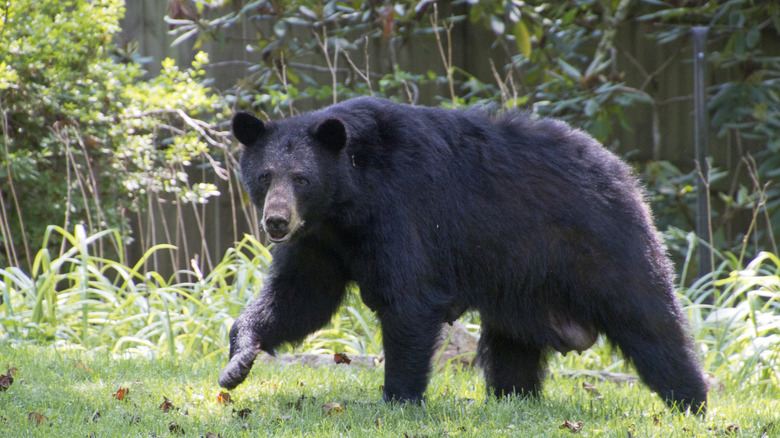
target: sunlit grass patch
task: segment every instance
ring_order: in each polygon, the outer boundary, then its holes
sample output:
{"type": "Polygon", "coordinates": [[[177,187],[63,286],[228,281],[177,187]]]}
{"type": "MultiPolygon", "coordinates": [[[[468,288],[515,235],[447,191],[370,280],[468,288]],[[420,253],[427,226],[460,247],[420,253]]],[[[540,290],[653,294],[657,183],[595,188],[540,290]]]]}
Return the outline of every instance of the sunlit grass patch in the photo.
{"type": "Polygon", "coordinates": [[[371,436],[572,436],[571,427],[578,427],[577,436],[625,437],[630,436],[776,436],[780,431],[780,402],[776,396],[745,387],[731,387],[711,392],[710,411],[705,419],[669,412],[660,399],[643,385],[600,381],[587,377],[549,377],[541,400],[512,398],[504,400],[487,399],[484,383],[477,369],[453,370],[445,368],[433,375],[424,405],[388,405],[381,401],[382,369],[337,364],[312,368],[297,365],[257,364],[245,384],[230,393],[231,403],[219,403],[220,388],[215,383],[222,361],[181,362],[135,358],[112,358],[108,355],[28,345],[23,346],[1,343],[0,362],[17,368],[15,381],[0,397],[3,432],[12,436],[151,436],[178,436],[177,427],[189,436],[217,436],[371,436]],[[129,390],[125,399],[119,400],[113,395],[121,387],[129,390]],[[41,425],[28,418],[32,412],[46,417],[41,425]],[[160,407],[166,397],[173,406],[166,413],[160,407]],[[583,388],[583,381],[595,386],[598,394],[583,388]]]}
{"type": "Polygon", "coordinates": [[[197,267],[180,271],[168,279],[152,271],[143,272],[144,261],[156,251],[167,248],[165,244],[151,249],[133,266],[124,265],[123,260],[109,260],[95,256],[94,247],[103,240],[122,248],[119,233],[107,231],[88,236],[80,226],[72,234],[60,227],[50,227],[46,235],[59,234],[69,245],[58,257],[50,254],[44,241],[30,274],[13,267],[0,270],[0,292],[4,298],[0,310],[0,335],[13,341],[62,342],[87,350],[101,350],[113,353],[127,352],[154,357],[161,355],[191,360],[204,358],[227,351],[227,335],[234,317],[258,289],[271,255],[256,240],[248,236],[225,254],[221,263],[205,277],[197,267]]]}

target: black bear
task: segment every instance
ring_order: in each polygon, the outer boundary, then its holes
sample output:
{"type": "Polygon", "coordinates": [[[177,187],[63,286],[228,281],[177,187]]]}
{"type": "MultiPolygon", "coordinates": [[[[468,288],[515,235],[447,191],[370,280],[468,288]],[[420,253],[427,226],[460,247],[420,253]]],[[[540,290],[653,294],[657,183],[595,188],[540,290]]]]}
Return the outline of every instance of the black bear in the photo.
{"type": "Polygon", "coordinates": [[[385,353],[384,400],[419,401],[425,390],[441,324],[455,320],[467,309],[478,309],[482,324],[477,358],[494,395],[539,393],[547,354],[588,349],[601,332],[633,362],[642,380],[671,406],[704,413],[708,393],[673,288],[673,271],[638,184],[627,165],[588,135],[552,118],[536,120],[517,110],[494,116],[484,109],[458,110],[410,106],[374,98],[358,98],[283,120],[264,123],[249,113],[237,113],[232,122],[233,133],[245,147],[240,163],[242,180],[254,204],[262,210],[262,226],[275,246],[270,273],[261,292],[237,318],[230,332],[230,361],[219,377],[220,385],[231,390],[246,378],[259,351],[273,352],[282,342],[298,342],[328,322],[341,303],[348,282],[357,283],[362,300],[376,313],[381,323],[385,353]]]}

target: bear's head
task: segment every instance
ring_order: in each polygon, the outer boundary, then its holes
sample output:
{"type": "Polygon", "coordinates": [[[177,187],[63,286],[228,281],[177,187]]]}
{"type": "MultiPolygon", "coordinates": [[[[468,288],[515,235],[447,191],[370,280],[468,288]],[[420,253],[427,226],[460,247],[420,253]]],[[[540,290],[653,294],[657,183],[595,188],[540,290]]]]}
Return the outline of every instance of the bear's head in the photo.
{"type": "Polygon", "coordinates": [[[343,122],[335,118],[320,118],[307,114],[279,121],[265,123],[251,114],[242,112],[235,115],[232,122],[232,129],[235,136],[245,147],[240,161],[241,177],[253,203],[262,210],[262,225],[270,240],[278,243],[285,242],[311,228],[324,218],[331,208],[339,190],[339,170],[344,160],[343,150],[347,143],[347,131],[343,122]]]}

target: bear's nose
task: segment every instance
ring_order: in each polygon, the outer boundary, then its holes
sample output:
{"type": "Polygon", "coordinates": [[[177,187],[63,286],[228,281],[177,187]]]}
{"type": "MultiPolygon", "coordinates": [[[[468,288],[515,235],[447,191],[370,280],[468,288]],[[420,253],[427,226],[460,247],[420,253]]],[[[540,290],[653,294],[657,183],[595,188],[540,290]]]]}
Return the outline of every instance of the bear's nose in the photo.
{"type": "Polygon", "coordinates": [[[266,232],[275,238],[283,237],[287,232],[288,227],[289,223],[285,217],[279,216],[274,216],[270,217],[267,217],[265,221],[265,226],[266,232]]]}

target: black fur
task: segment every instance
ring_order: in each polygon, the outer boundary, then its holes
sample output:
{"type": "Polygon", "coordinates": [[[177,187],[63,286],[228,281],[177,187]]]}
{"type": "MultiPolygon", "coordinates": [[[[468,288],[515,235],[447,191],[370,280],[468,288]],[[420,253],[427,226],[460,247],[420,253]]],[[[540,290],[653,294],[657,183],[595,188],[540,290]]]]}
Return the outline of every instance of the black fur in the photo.
{"type": "Polygon", "coordinates": [[[297,342],[324,325],[338,308],[348,282],[357,282],[363,301],[377,313],[382,325],[386,359],[385,400],[419,401],[425,390],[439,326],[471,308],[479,310],[483,323],[478,357],[494,394],[536,394],[540,389],[548,352],[587,348],[596,332],[604,333],[635,365],[643,381],[671,405],[705,411],[707,392],[673,289],[671,265],[653,225],[649,210],[628,166],[586,134],[552,119],[535,120],[515,110],[494,118],[482,110],[460,111],[408,106],[371,98],[359,98],[289,119],[258,125],[241,114],[233,124],[236,137],[248,140],[241,162],[243,180],[253,201],[262,209],[269,191],[285,189],[303,224],[275,249],[271,273],[260,295],[240,314],[231,331],[231,360],[220,377],[220,384],[231,389],[244,380],[259,349],[271,352],[283,342],[297,342]],[[286,182],[289,176],[306,179],[306,185],[286,182]]]}

